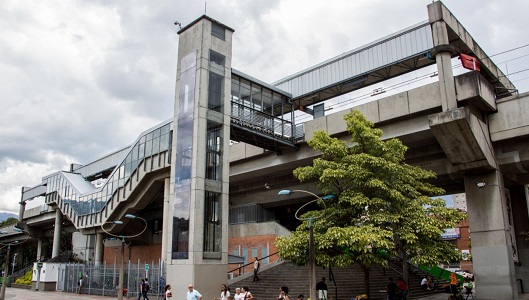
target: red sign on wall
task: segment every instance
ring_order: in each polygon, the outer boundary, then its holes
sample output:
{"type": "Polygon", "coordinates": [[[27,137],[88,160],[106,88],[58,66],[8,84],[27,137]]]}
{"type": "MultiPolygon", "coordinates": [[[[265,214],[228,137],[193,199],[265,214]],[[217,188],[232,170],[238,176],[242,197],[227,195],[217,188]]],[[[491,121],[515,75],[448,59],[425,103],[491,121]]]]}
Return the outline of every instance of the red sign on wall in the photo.
{"type": "Polygon", "coordinates": [[[475,70],[480,71],[480,65],[478,59],[472,56],[463,54],[460,54],[459,60],[460,59],[461,59],[462,65],[465,68],[471,70],[475,70]]]}

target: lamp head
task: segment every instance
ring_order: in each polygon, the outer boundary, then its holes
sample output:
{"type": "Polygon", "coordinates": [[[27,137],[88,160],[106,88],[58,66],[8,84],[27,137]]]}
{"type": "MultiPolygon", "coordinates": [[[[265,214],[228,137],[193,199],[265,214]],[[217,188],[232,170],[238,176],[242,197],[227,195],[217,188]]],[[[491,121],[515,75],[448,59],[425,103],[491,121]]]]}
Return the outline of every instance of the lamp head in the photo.
{"type": "Polygon", "coordinates": [[[23,230],[15,226],[13,228],[14,231],[18,232],[22,232],[23,230]]]}
{"type": "Polygon", "coordinates": [[[128,218],[133,219],[137,218],[137,216],[132,214],[126,214],[125,217],[128,218]]]}
{"type": "Polygon", "coordinates": [[[336,197],[335,195],[331,194],[329,195],[327,195],[320,198],[325,201],[335,199],[336,197]]]}
{"type": "Polygon", "coordinates": [[[294,192],[291,190],[280,190],[278,193],[278,195],[290,195],[294,192]]]}
{"type": "Polygon", "coordinates": [[[119,225],[123,224],[123,221],[119,220],[115,221],[110,222],[117,225],[119,225]]]}

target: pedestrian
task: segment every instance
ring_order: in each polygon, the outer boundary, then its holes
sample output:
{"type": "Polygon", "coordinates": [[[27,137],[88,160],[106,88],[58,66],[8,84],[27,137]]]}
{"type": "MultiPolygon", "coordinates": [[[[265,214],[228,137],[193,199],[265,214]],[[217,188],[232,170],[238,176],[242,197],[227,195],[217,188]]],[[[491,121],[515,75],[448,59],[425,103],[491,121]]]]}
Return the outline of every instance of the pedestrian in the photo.
{"type": "Polygon", "coordinates": [[[243,294],[243,299],[252,299],[253,297],[253,296],[250,292],[248,287],[247,286],[243,286],[241,289],[241,294],[243,294]]]}
{"type": "Polygon", "coordinates": [[[79,279],[78,284],[78,294],[82,294],[83,284],[83,278],[82,275],[79,279]]]}
{"type": "Polygon", "coordinates": [[[397,283],[396,285],[393,281],[393,278],[389,277],[391,278],[388,278],[388,283],[386,286],[386,291],[388,295],[388,300],[395,300],[395,296],[398,288],[397,283]]]}
{"type": "Polygon", "coordinates": [[[285,286],[282,286],[280,289],[280,298],[284,300],[290,300],[290,298],[288,294],[289,288],[285,286]]]}
{"type": "Polygon", "coordinates": [[[253,282],[258,281],[260,280],[257,275],[260,267],[260,263],[257,257],[253,258],[255,259],[253,265],[253,271],[254,273],[253,282]]]}
{"type": "Polygon", "coordinates": [[[303,294],[299,294],[297,298],[297,300],[304,300],[304,295],[303,294]]]}
{"type": "Polygon", "coordinates": [[[142,277],[140,284],[139,283],[138,296],[137,300],[140,300],[143,294],[143,291],[145,287],[145,281],[142,277]]]}
{"type": "Polygon", "coordinates": [[[172,298],[171,285],[166,285],[165,290],[165,300],[171,300],[172,298]]]}
{"type": "Polygon", "coordinates": [[[236,291],[234,296],[234,300],[244,300],[244,296],[241,292],[241,288],[238,288],[237,286],[236,291]]]}
{"type": "Polygon", "coordinates": [[[149,293],[150,288],[149,281],[148,283],[148,278],[145,278],[144,283],[143,290],[142,288],[142,293],[144,300],[149,300],[148,296],[147,295],[148,291],[149,293]]]}
{"type": "Polygon", "coordinates": [[[198,291],[194,289],[193,284],[189,284],[188,286],[188,290],[186,296],[186,300],[200,300],[202,299],[202,295],[198,291]]]}
{"type": "Polygon", "coordinates": [[[328,288],[326,282],[325,284],[326,279],[325,277],[321,277],[323,278],[318,282],[316,284],[316,289],[318,292],[318,299],[323,300],[327,299],[328,288]]]}
{"type": "Polygon", "coordinates": [[[227,284],[223,284],[222,283],[221,288],[220,298],[215,298],[215,300],[229,300],[230,298],[230,293],[229,288],[225,285],[227,284]]]}
{"type": "Polygon", "coordinates": [[[397,285],[400,292],[400,296],[402,300],[408,300],[409,288],[405,281],[404,281],[403,277],[398,277],[398,280],[397,285]]]}

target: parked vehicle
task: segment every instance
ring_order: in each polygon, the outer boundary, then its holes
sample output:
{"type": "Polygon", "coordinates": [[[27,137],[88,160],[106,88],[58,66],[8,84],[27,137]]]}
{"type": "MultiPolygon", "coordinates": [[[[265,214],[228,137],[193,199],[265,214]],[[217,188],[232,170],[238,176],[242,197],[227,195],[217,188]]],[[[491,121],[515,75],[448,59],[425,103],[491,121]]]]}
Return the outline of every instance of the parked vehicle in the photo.
{"type": "Polygon", "coordinates": [[[473,274],[468,271],[469,270],[457,270],[453,272],[464,277],[465,278],[473,279],[473,274]]]}

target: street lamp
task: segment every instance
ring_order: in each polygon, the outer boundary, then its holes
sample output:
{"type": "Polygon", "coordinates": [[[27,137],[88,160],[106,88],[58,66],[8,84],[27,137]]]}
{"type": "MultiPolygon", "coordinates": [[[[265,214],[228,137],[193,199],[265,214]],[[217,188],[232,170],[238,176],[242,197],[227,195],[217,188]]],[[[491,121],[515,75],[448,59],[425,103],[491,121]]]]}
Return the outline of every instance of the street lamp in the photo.
{"type": "MultiPolygon", "coordinates": [[[[13,242],[7,243],[0,243],[3,247],[7,246],[7,250],[6,259],[4,267],[4,273],[2,281],[2,285],[0,291],[0,300],[4,300],[5,298],[5,292],[7,283],[7,279],[9,268],[9,263],[10,249],[12,245],[17,245],[21,244],[25,242],[29,239],[29,233],[17,227],[13,227],[14,232],[24,232],[28,235],[27,236],[24,240],[20,242],[17,240],[13,242]]],[[[5,234],[8,232],[6,231],[0,231],[0,234],[5,234]]]]}
{"type": "Polygon", "coordinates": [[[315,289],[316,275],[315,252],[314,243],[313,224],[313,220],[323,217],[324,213],[323,211],[320,215],[313,217],[305,218],[301,218],[297,215],[303,208],[315,202],[320,201],[323,203],[324,209],[326,208],[325,201],[336,197],[333,195],[329,195],[321,197],[311,192],[303,190],[282,190],[278,192],[278,195],[290,195],[296,192],[299,192],[309,194],[317,198],[302,205],[295,213],[295,218],[301,221],[309,221],[309,262],[310,276],[309,280],[310,290],[310,300],[317,300],[315,289]]]}
{"type": "Polygon", "coordinates": [[[132,238],[137,237],[144,233],[147,228],[147,223],[145,219],[131,214],[126,214],[125,217],[132,219],[139,219],[143,221],[145,226],[141,232],[137,234],[133,235],[116,235],[109,232],[104,228],[104,224],[113,224],[120,225],[124,222],[120,220],[115,221],[107,222],[101,225],[101,229],[107,234],[114,237],[121,239],[120,271],[119,275],[118,290],[118,300],[122,300],[123,298],[124,264],[124,260],[125,238],[132,238]]]}

